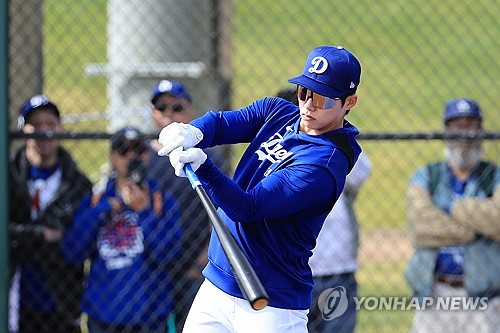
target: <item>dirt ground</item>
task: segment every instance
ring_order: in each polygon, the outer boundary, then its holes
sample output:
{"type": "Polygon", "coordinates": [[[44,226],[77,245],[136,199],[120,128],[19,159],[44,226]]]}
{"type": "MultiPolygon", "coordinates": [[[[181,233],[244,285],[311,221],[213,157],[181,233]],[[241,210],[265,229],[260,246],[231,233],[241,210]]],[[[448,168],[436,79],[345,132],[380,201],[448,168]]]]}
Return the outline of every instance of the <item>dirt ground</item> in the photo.
{"type": "Polygon", "coordinates": [[[375,230],[365,231],[361,230],[360,237],[360,243],[359,258],[360,264],[370,262],[385,261],[383,262],[394,261],[409,260],[410,257],[413,251],[413,247],[406,231],[401,229],[385,229],[381,230],[375,230]]]}

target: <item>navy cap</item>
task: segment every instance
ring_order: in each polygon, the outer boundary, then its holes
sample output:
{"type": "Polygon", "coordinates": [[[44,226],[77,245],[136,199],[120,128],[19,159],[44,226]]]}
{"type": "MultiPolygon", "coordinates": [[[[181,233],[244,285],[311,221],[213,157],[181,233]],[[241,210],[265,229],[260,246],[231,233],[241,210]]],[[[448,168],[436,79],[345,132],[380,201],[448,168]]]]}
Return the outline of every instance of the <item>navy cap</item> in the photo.
{"type": "Polygon", "coordinates": [[[300,85],[326,97],[337,98],[349,94],[354,94],[356,91],[360,82],[361,70],[361,65],[355,56],[347,50],[341,46],[319,46],[312,50],[307,58],[302,75],[288,80],[288,82],[300,85]]]}
{"type": "Polygon", "coordinates": [[[147,151],[149,145],[148,144],[146,138],[142,132],[138,128],[127,126],[120,129],[113,134],[110,139],[111,145],[111,149],[117,152],[122,155],[131,149],[137,154],[141,154],[147,151]]]}
{"type": "Polygon", "coordinates": [[[18,122],[18,127],[21,128],[23,127],[29,114],[34,110],[42,108],[52,110],[57,117],[60,118],[60,113],[56,104],[51,101],[44,95],[35,95],[21,107],[18,122]]]}
{"type": "Polygon", "coordinates": [[[191,97],[186,87],[181,83],[176,81],[162,80],[158,84],[153,90],[151,100],[154,105],[158,98],[161,94],[168,93],[175,97],[179,98],[183,98],[191,102],[191,97]]]}
{"type": "Polygon", "coordinates": [[[453,119],[463,117],[469,117],[476,118],[482,121],[482,116],[480,108],[477,102],[471,99],[461,98],[459,99],[455,99],[450,101],[446,103],[445,110],[443,117],[443,120],[445,123],[453,119]]]}
{"type": "Polygon", "coordinates": [[[128,126],[127,126],[120,129],[113,134],[110,139],[111,143],[113,149],[117,148],[118,145],[123,145],[123,142],[128,141],[139,141],[144,140],[143,133],[138,129],[134,127],[128,126]]]}

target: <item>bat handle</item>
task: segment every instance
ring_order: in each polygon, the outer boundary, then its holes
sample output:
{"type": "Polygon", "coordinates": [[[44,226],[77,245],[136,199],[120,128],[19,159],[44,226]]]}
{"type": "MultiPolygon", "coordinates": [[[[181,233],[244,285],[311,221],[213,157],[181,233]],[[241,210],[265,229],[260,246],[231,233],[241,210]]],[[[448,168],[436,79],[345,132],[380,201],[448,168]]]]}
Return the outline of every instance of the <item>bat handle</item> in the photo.
{"type": "Polygon", "coordinates": [[[198,177],[193,170],[190,164],[185,164],[184,168],[184,172],[185,172],[190,183],[193,189],[194,189],[198,186],[200,186],[202,185],[198,177]]]}

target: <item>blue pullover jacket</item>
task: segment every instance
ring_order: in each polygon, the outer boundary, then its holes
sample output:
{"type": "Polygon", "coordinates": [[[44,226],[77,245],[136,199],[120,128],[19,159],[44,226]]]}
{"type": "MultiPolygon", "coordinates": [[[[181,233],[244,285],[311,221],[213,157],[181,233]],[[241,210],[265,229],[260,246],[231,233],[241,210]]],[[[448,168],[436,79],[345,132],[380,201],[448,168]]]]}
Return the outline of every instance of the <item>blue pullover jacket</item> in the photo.
{"type": "MultiPolygon", "coordinates": [[[[346,176],[358,158],[361,149],[355,139],[359,131],[345,120],[343,128],[320,135],[310,135],[299,131],[300,117],[298,106],[279,98],[265,98],[236,111],[212,112],[190,122],[204,133],[204,139],[196,146],[202,148],[225,144],[250,143],[236,169],[232,180],[220,172],[208,159],[196,172],[208,192],[219,207],[219,213],[253,267],[270,297],[269,306],[288,309],[310,309],[313,280],[308,261],[325,218],[342,192],[346,176]]],[[[212,232],[209,250],[209,263],[203,272],[206,278],[223,291],[236,297],[243,297],[216,235],[212,232]]]]}
{"type": "Polygon", "coordinates": [[[173,287],[168,267],[175,263],[180,254],[182,234],[180,227],[180,215],[177,204],[169,192],[161,192],[161,212],[155,211],[154,194],[158,190],[154,181],[149,181],[151,204],[149,208],[140,212],[135,212],[127,207],[120,213],[111,215],[111,207],[107,199],[111,197],[118,197],[115,187],[115,178],[108,181],[106,189],[97,204],[92,204],[90,195],[83,199],[71,225],[66,231],[62,241],[62,249],[65,259],[71,263],[78,263],[90,258],[91,266],[86,281],[82,304],[82,309],[93,319],[102,323],[117,325],[145,325],[153,327],[166,320],[172,308],[173,287]]]}

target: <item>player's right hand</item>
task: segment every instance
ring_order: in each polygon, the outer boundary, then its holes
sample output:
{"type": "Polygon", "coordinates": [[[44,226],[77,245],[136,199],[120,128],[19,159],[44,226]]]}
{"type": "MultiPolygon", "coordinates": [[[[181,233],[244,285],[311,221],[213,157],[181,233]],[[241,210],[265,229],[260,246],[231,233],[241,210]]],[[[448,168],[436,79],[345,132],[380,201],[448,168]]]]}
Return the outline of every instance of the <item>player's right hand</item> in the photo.
{"type": "Polygon", "coordinates": [[[158,152],[158,156],[168,156],[174,149],[179,148],[187,149],[193,147],[200,142],[203,138],[203,134],[200,129],[196,127],[189,124],[174,122],[163,128],[159,135],[158,141],[163,147],[158,152]]]}
{"type": "Polygon", "coordinates": [[[184,168],[185,164],[190,164],[193,171],[195,171],[207,160],[207,156],[202,149],[196,148],[190,148],[186,150],[179,149],[174,150],[169,156],[170,162],[175,171],[176,176],[181,177],[187,177],[184,168]]]}

